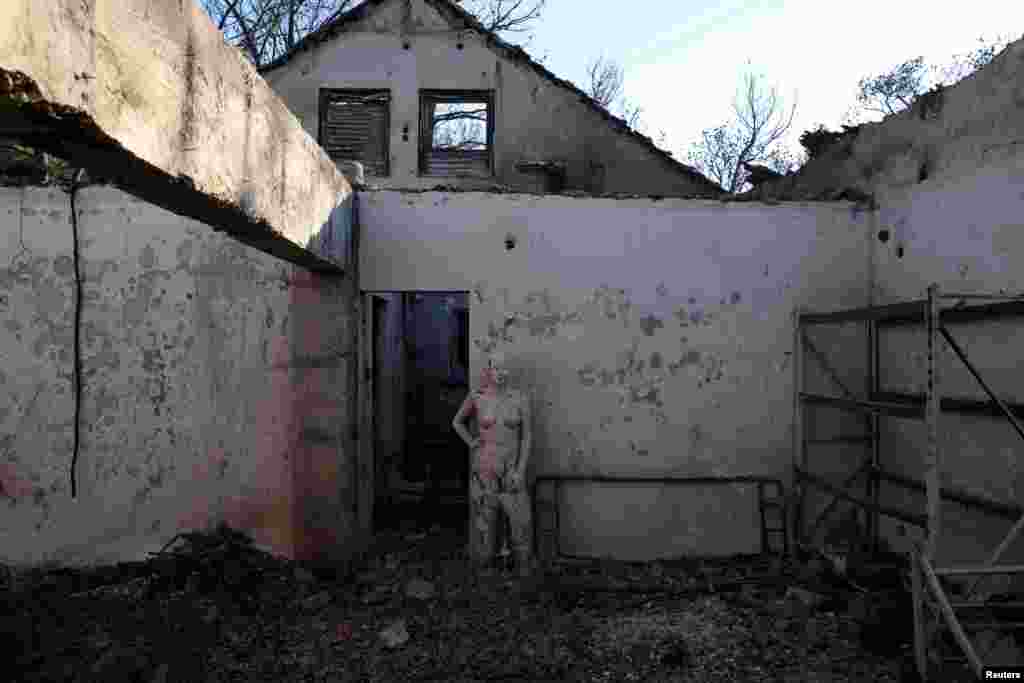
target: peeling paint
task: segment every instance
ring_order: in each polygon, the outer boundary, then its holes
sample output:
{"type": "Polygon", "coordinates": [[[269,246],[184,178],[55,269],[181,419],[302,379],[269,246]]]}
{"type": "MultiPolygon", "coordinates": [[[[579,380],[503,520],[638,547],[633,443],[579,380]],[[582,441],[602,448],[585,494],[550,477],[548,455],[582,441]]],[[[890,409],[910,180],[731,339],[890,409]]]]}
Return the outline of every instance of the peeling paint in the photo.
{"type": "Polygon", "coordinates": [[[481,304],[485,302],[486,283],[482,281],[478,281],[473,284],[471,290],[477,299],[477,303],[481,304]]]}
{"type": "MultiPolygon", "coordinates": [[[[234,514],[230,505],[220,507],[218,498],[245,477],[259,483],[247,497],[292,499],[292,487],[306,482],[287,471],[302,433],[293,427],[292,412],[317,413],[345,431],[348,387],[337,382],[339,374],[311,373],[295,385],[285,373],[283,383],[274,384],[281,373],[266,372],[265,343],[291,311],[298,324],[283,327],[285,347],[303,356],[305,345],[322,343],[324,330],[347,329],[349,294],[328,280],[290,284],[293,268],[210,230],[140,202],[127,213],[116,206],[126,195],[110,187],[83,188],[79,201],[103,211],[84,211],[79,227],[85,289],[81,324],[84,385],[80,476],[87,476],[92,492],[75,509],[75,524],[63,519],[62,505],[49,506],[65,480],[73,420],[71,400],[73,270],[67,223],[33,233],[32,251],[11,259],[12,267],[0,268],[0,294],[19,315],[0,315],[0,334],[26,336],[10,361],[16,366],[22,352],[29,368],[47,368],[47,379],[22,381],[0,401],[0,429],[0,495],[11,504],[39,508],[39,514],[9,520],[19,542],[6,550],[10,557],[28,557],[44,548],[88,560],[102,535],[108,545],[123,537],[143,537],[161,529],[150,520],[162,517],[188,528],[234,514]],[[175,478],[173,461],[183,453],[206,451],[206,443],[230,443],[233,451],[207,463],[208,485],[201,490],[178,492],[192,477],[175,478]],[[110,512],[136,507],[128,523],[110,525],[110,512]],[[305,397],[323,396],[324,406],[305,397]],[[46,362],[29,361],[35,353],[46,362]],[[83,534],[88,543],[70,536],[83,534]]],[[[339,453],[333,448],[308,456],[321,483],[306,495],[335,521],[351,525],[352,496],[335,494],[351,489],[350,471],[337,467],[339,453]],[[319,459],[334,463],[332,472],[319,466],[319,459]]],[[[296,552],[295,534],[312,533],[282,509],[276,518],[253,516],[245,520],[257,537],[273,535],[288,542],[270,546],[284,554],[296,552]]],[[[0,222],[7,238],[17,244],[18,225],[0,222]]],[[[341,334],[340,346],[347,349],[352,335],[341,334]]],[[[49,201],[67,202],[60,192],[49,201]]]]}
{"type": "Polygon", "coordinates": [[[652,315],[647,315],[641,319],[640,326],[643,332],[647,336],[653,336],[656,329],[664,327],[662,320],[652,315]]]}
{"type": "Polygon", "coordinates": [[[697,449],[705,437],[705,435],[702,426],[699,424],[693,424],[689,430],[689,436],[691,449],[697,449]]]}
{"type": "Polygon", "coordinates": [[[628,292],[624,289],[613,289],[606,284],[601,284],[593,293],[590,298],[590,302],[596,304],[600,307],[602,315],[609,320],[621,320],[625,328],[629,326],[632,303],[628,297],[628,292]]]}
{"type": "Polygon", "coordinates": [[[577,373],[581,384],[587,387],[593,387],[597,382],[597,375],[599,364],[593,361],[586,364],[581,368],[577,369],[577,373]]]}

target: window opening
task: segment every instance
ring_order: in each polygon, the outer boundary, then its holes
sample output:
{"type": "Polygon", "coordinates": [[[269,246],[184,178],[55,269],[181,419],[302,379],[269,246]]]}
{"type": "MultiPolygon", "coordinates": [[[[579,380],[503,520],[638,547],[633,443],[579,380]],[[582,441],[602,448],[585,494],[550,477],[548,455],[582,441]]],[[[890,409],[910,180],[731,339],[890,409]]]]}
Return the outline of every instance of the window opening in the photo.
{"type": "Polygon", "coordinates": [[[421,118],[420,171],[422,175],[435,176],[450,176],[489,177],[493,175],[493,99],[491,91],[422,91],[421,96],[421,118]]]}
{"type": "Polygon", "coordinates": [[[334,161],[358,161],[363,165],[366,175],[382,177],[389,175],[389,156],[388,151],[390,107],[390,93],[386,90],[332,90],[321,90],[320,144],[334,161]]]}

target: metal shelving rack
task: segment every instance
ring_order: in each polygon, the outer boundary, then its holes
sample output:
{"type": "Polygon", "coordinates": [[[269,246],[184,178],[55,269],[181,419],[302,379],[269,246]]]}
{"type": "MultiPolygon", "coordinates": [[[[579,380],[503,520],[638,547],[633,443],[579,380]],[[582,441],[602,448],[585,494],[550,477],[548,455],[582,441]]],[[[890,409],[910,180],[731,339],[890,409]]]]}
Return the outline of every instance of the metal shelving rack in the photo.
{"type": "Polygon", "coordinates": [[[807,545],[841,499],[867,511],[868,529],[876,551],[878,547],[880,515],[891,517],[924,529],[924,541],[914,545],[909,558],[913,596],[915,662],[923,681],[933,680],[933,664],[940,663],[935,640],[943,624],[950,630],[974,675],[982,676],[982,660],[954,610],[986,607],[985,601],[971,601],[971,595],[985,575],[1024,573],[1024,566],[996,564],[1024,528],[1024,508],[995,501],[939,485],[943,455],[937,427],[944,412],[1005,417],[1020,437],[1024,440],[1024,405],[1004,403],[989,387],[945,325],[1024,315],[1024,296],[940,293],[938,285],[931,285],[924,300],[824,313],[794,312],[794,508],[794,546],[807,545]],[[943,499],[1017,521],[984,564],[936,569],[933,564],[942,522],[940,512],[943,499]],[[879,369],[879,332],[882,327],[923,324],[927,332],[927,381],[924,395],[882,392],[879,369]],[[868,341],[868,398],[859,398],[848,389],[805,333],[809,326],[850,322],[864,322],[868,341]],[[881,459],[879,420],[885,416],[923,420],[927,426],[924,482],[920,482],[883,469],[881,459]],[[864,443],[868,448],[862,465],[839,486],[809,472],[807,447],[823,443],[864,443]],[[941,396],[939,388],[938,348],[941,337],[989,396],[989,401],[941,396]],[[811,406],[828,406],[862,412],[865,416],[865,433],[812,441],[807,438],[811,406]],[[880,505],[879,491],[883,482],[926,493],[925,513],[880,505]],[[843,395],[833,396],[804,392],[805,354],[810,353],[843,395]],[[832,500],[816,518],[809,534],[804,534],[804,510],[808,484],[832,494],[832,500]],[[952,602],[938,577],[973,576],[962,601],[952,602]],[[866,494],[862,497],[851,492],[862,475],[866,474],[866,494]],[[942,308],[943,300],[957,300],[955,307],[942,308]],[[985,302],[964,305],[969,300],[985,302]]]}

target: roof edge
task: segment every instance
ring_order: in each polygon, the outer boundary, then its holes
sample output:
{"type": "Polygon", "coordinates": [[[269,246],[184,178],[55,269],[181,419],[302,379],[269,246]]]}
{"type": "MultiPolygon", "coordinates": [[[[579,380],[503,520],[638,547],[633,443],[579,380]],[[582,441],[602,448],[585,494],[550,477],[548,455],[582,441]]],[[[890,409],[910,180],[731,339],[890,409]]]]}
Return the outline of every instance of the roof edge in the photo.
{"type": "MultiPolygon", "coordinates": [[[[495,33],[486,29],[475,16],[450,0],[423,0],[453,23],[474,31],[483,36],[486,45],[509,60],[522,63],[531,68],[544,79],[575,94],[586,105],[601,116],[618,133],[628,135],[656,155],[673,169],[704,185],[708,191],[725,194],[725,189],[696,169],[678,160],[669,152],[657,146],[651,138],[631,128],[625,120],[614,115],[572,82],[558,77],[534,59],[520,46],[506,42],[495,33]]],[[[364,2],[304,37],[288,52],[257,70],[261,76],[285,65],[301,52],[319,45],[337,36],[347,25],[366,17],[383,4],[393,0],[366,0],[364,2]]]]}

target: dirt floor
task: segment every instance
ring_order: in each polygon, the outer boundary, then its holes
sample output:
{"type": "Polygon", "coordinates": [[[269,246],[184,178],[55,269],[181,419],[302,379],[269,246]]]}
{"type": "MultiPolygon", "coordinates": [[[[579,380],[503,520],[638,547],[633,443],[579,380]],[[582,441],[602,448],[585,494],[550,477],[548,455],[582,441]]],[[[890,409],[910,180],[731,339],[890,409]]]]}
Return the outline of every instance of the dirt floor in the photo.
{"type": "Polygon", "coordinates": [[[380,534],[367,564],[348,576],[335,576],[262,554],[237,532],[224,529],[185,536],[146,562],[83,570],[58,569],[7,572],[0,590],[0,636],[13,656],[14,681],[39,681],[435,681],[900,681],[909,663],[905,626],[891,599],[885,605],[777,559],[755,557],[713,562],[682,559],[640,565],[603,561],[561,563],[524,581],[501,567],[478,574],[468,571],[462,537],[451,531],[380,534]]]}

